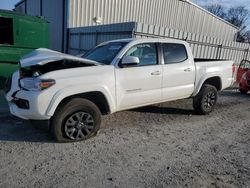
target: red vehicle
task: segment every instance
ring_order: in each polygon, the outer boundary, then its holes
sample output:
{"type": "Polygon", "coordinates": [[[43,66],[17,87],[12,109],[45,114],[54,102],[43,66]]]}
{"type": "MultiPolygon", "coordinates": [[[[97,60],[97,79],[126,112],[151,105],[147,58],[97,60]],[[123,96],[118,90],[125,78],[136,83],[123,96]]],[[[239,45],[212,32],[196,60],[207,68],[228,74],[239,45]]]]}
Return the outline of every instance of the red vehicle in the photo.
{"type": "Polygon", "coordinates": [[[239,87],[240,92],[246,94],[249,90],[250,92],[250,61],[246,60],[243,60],[240,65],[237,72],[237,81],[239,84],[240,89],[239,87]]]}

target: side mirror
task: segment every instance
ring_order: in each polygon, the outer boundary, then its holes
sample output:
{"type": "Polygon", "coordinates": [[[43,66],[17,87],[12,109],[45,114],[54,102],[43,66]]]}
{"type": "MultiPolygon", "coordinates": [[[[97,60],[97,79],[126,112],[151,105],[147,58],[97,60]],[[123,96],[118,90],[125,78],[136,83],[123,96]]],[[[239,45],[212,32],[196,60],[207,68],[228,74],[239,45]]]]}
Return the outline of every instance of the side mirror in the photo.
{"type": "Polygon", "coordinates": [[[127,56],[123,57],[121,64],[125,66],[127,66],[136,65],[140,63],[140,61],[138,57],[132,56],[127,56]]]}

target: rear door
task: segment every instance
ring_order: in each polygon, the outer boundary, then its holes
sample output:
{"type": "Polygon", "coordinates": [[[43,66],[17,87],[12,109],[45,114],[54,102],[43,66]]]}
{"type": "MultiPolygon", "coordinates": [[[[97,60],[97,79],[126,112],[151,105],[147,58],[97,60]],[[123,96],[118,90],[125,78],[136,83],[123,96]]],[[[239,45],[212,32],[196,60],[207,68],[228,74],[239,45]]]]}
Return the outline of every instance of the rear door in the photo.
{"type": "Polygon", "coordinates": [[[138,44],[130,48],[125,54],[125,56],[134,56],[139,58],[140,62],[137,66],[123,67],[118,67],[115,71],[116,77],[117,101],[117,106],[118,110],[121,110],[134,107],[150,104],[156,103],[161,101],[162,72],[162,65],[159,64],[158,52],[156,43],[141,43],[143,44],[138,44]]]}
{"type": "Polygon", "coordinates": [[[193,93],[194,89],[195,72],[195,68],[193,62],[193,58],[188,56],[188,53],[187,48],[184,44],[176,43],[163,43],[162,46],[163,62],[164,60],[163,71],[162,93],[163,99],[164,101],[189,97],[193,93]]]}

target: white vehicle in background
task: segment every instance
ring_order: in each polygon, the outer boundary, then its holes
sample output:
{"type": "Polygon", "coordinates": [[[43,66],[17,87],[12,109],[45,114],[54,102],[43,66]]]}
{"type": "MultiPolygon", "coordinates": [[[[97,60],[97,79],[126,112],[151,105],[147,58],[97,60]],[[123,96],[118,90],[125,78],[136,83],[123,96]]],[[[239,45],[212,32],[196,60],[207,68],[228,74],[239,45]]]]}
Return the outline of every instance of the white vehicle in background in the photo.
{"type": "Polygon", "coordinates": [[[170,39],[124,39],[103,43],[86,54],[81,58],[45,49],[38,49],[24,57],[20,62],[22,68],[13,74],[6,96],[12,114],[23,119],[32,120],[49,120],[51,128],[58,142],[63,142],[80,141],[91,137],[96,134],[101,124],[101,115],[114,113],[120,111],[159,103],[192,97],[194,110],[199,114],[208,114],[214,109],[217,99],[217,92],[229,87],[233,82],[233,62],[226,60],[206,60],[202,59],[198,60],[194,59],[189,44],[183,41],[170,39]]]}

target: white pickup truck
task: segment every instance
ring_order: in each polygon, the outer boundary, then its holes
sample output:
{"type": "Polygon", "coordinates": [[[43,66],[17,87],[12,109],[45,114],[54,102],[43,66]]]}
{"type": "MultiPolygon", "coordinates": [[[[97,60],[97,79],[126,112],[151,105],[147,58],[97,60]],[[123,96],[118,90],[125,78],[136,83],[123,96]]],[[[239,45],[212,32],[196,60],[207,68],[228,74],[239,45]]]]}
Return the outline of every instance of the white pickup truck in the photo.
{"type": "Polygon", "coordinates": [[[89,138],[97,133],[101,123],[101,115],[163,102],[193,97],[193,106],[196,113],[201,114],[208,114],[213,110],[217,100],[217,92],[229,87],[233,82],[233,72],[234,66],[232,61],[222,60],[207,60],[201,59],[198,61],[194,59],[188,43],[179,40],[167,39],[124,39],[103,43],[87,53],[81,58],[45,49],[38,49],[27,55],[20,61],[21,69],[14,73],[7,89],[6,97],[12,114],[23,119],[32,120],[49,120],[51,128],[57,141],[62,142],[80,141],[89,138]]]}

